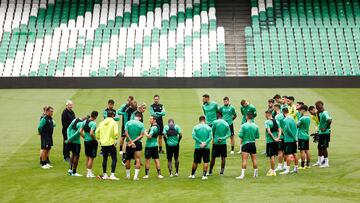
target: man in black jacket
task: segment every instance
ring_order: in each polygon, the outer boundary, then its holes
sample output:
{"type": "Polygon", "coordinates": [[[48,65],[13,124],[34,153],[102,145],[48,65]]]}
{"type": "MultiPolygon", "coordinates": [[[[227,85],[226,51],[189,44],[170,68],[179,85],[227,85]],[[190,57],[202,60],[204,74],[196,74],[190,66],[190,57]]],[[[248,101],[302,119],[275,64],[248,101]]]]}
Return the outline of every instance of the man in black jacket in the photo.
{"type": "Polygon", "coordinates": [[[62,113],[62,125],[63,143],[63,151],[64,161],[69,162],[70,158],[70,153],[69,144],[65,143],[65,142],[67,139],[67,129],[73,120],[76,118],[75,115],[74,111],[72,110],[73,106],[73,102],[69,100],[66,103],[66,107],[62,113]]]}

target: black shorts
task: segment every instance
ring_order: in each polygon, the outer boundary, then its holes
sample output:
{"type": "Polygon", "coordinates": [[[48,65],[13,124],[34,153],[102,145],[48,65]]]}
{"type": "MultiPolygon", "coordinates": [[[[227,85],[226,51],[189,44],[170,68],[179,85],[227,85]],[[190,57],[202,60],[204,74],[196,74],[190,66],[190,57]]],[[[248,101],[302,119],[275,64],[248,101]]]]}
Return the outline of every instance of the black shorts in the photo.
{"type": "Polygon", "coordinates": [[[130,146],[126,146],[126,153],[125,160],[129,160],[134,159],[134,153],[137,151],[142,151],[142,143],[138,141],[136,142],[135,143],[136,147],[134,148],[130,146]]]}
{"type": "Polygon", "coordinates": [[[212,157],[227,157],[227,145],[225,144],[213,144],[212,151],[212,157]]]}
{"type": "Polygon", "coordinates": [[[297,146],[296,142],[288,142],[284,143],[284,154],[287,155],[296,154],[297,152],[297,146]]]}
{"type": "Polygon", "coordinates": [[[202,159],[204,163],[209,163],[210,161],[210,149],[204,148],[198,148],[200,149],[195,149],[194,152],[194,163],[201,163],[201,161],[202,159]]]}
{"type": "Polygon", "coordinates": [[[121,137],[126,137],[125,130],[125,126],[126,125],[122,124],[121,131],[121,137]]]}
{"type": "Polygon", "coordinates": [[[175,160],[178,159],[179,155],[179,144],[175,146],[170,146],[166,145],[166,149],[167,157],[168,160],[172,160],[172,158],[173,156],[175,160]]]}
{"type": "Polygon", "coordinates": [[[309,150],[309,140],[299,139],[298,140],[298,149],[301,150],[309,150]]]}
{"type": "Polygon", "coordinates": [[[97,154],[98,144],[99,143],[95,140],[91,140],[93,141],[86,141],[84,142],[85,150],[85,155],[88,157],[95,158],[97,154]]]}
{"type": "Polygon", "coordinates": [[[48,150],[50,150],[53,145],[53,141],[52,136],[41,136],[41,149],[48,150]]]}
{"type": "Polygon", "coordinates": [[[255,143],[248,143],[244,145],[243,144],[241,150],[242,152],[246,152],[250,154],[256,154],[256,147],[255,143]]]}
{"type": "Polygon", "coordinates": [[[158,147],[145,147],[145,158],[148,159],[152,158],[153,159],[159,159],[159,154],[158,147]]]}
{"type": "Polygon", "coordinates": [[[232,123],[230,126],[229,124],[231,135],[232,136],[234,136],[234,127],[232,123]]]}
{"type": "Polygon", "coordinates": [[[81,144],[71,143],[69,145],[69,151],[72,152],[73,155],[80,155],[81,148],[81,144]]]}
{"type": "Polygon", "coordinates": [[[319,134],[318,149],[324,149],[329,147],[330,138],[330,134],[319,134]]]}
{"type": "Polygon", "coordinates": [[[278,152],[278,148],[279,144],[277,142],[273,142],[271,143],[267,143],[266,146],[266,153],[267,157],[277,156],[278,152]]]}
{"type": "Polygon", "coordinates": [[[284,151],[284,141],[282,138],[278,143],[278,151],[284,151]]]}

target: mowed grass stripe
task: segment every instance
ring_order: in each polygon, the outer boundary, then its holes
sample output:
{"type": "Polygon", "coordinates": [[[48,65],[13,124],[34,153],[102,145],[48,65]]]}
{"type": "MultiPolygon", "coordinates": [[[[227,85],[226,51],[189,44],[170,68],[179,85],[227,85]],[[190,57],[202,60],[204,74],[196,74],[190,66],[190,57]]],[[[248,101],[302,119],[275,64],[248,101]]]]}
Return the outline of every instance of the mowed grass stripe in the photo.
{"type": "MultiPolygon", "coordinates": [[[[22,202],[30,199],[34,201],[46,201],[45,197],[51,197],[52,201],[66,202],[88,200],[91,196],[93,201],[108,201],[117,200],[127,202],[132,201],[147,202],[168,201],[177,202],[183,201],[200,202],[204,201],[215,202],[243,201],[294,202],[302,201],[355,202],[360,198],[358,192],[360,188],[358,175],[360,165],[356,160],[359,155],[358,148],[354,145],[359,142],[355,126],[360,121],[345,115],[343,108],[346,98],[352,98],[360,93],[359,89],[326,89],[330,95],[323,95],[312,89],[158,89],[154,90],[148,89],[112,89],[108,90],[78,90],[74,96],[75,110],[78,116],[86,115],[92,110],[98,110],[101,114],[109,98],[114,98],[116,102],[116,107],[122,104],[128,95],[134,95],[139,104],[143,100],[150,106],[154,94],[158,93],[161,97],[161,101],[165,106],[167,113],[166,119],[172,117],[182,126],[184,133],[184,138],[181,144],[180,171],[180,177],[171,179],[168,177],[165,155],[161,155],[162,171],[166,178],[162,180],[157,180],[153,162],[150,170],[151,176],[150,180],[136,182],[124,180],[125,172],[119,163],[116,175],[122,179],[118,182],[88,180],[84,178],[74,178],[66,175],[67,166],[62,160],[62,144],[61,125],[58,125],[54,135],[55,143],[51,156],[55,168],[48,171],[42,171],[38,165],[39,140],[29,122],[21,123],[31,130],[27,135],[32,137],[23,146],[6,161],[6,167],[2,167],[0,191],[0,202],[22,202]],[[266,178],[265,174],[269,167],[268,160],[265,156],[260,154],[265,148],[264,137],[263,114],[267,105],[267,99],[271,97],[276,93],[295,96],[296,100],[302,100],[306,103],[312,103],[319,98],[324,100],[327,108],[334,117],[335,124],[333,129],[334,135],[330,150],[330,159],[331,169],[320,169],[316,168],[284,177],[266,178]],[[261,138],[258,142],[258,159],[260,171],[260,177],[256,179],[251,178],[252,170],[250,164],[244,181],[237,181],[233,178],[240,174],[240,156],[229,156],[225,173],[225,177],[218,177],[220,160],[217,160],[213,176],[208,181],[204,182],[199,179],[202,166],[197,170],[197,179],[188,181],[187,176],[190,172],[193,152],[193,141],[191,137],[191,129],[197,123],[198,116],[202,114],[201,105],[201,97],[203,93],[209,93],[218,104],[222,103],[223,96],[229,96],[236,108],[239,117],[235,123],[235,130],[238,134],[240,123],[239,102],[244,97],[258,107],[258,117],[255,122],[260,126],[261,138]],[[345,97],[341,102],[334,103],[338,95],[345,97]],[[347,91],[349,95],[343,95],[342,91],[347,91]]],[[[34,102],[32,107],[36,113],[35,128],[38,121],[38,116],[42,106],[34,102]]],[[[96,174],[101,173],[101,158],[97,157],[94,166],[96,174]]],[[[80,173],[85,174],[84,156],[82,147],[81,161],[78,169],[80,173]]],[[[312,143],[311,146],[313,162],[316,158],[316,145],[312,143]]],[[[58,109],[55,116],[57,124],[60,124],[60,116],[62,109],[58,109]]],[[[144,125],[149,128],[147,111],[144,125]]],[[[352,113],[359,114],[359,110],[354,108],[352,113]]],[[[54,95],[60,90],[50,90],[54,95]]],[[[9,97],[16,100],[16,94],[9,97]]],[[[141,177],[144,173],[144,168],[141,169],[141,177]]],[[[68,98],[61,98],[61,103],[68,98]]],[[[239,142],[236,138],[237,150],[239,142]]],[[[47,100],[43,95],[41,100],[47,100]]],[[[21,106],[20,110],[25,111],[21,106]]]]}
{"type": "MultiPolygon", "coordinates": [[[[0,137],[1,140],[0,145],[0,166],[2,166],[12,154],[19,150],[21,146],[27,142],[29,138],[38,137],[40,136],[33,136],[36,132],[36,128],[41,115],[43,106],[50,104],[56,109],[65,104],[65,100],[69,98],[74,94],[75,90],[39,90],[35,89],[33,90],[0,90],[0,110],[2,113],[0,120],[1,125],[0,128],[1,132],[0,137]]],[[[57,126],[61,126],[61,122],[57,122],[57,126]]]]}

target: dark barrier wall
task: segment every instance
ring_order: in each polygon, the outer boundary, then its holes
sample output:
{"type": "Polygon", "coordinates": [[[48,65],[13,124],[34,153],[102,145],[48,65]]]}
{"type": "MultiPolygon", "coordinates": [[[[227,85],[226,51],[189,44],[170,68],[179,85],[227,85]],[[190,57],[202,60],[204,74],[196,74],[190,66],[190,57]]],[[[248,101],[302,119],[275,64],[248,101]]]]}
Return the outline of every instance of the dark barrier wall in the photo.
{"type": "Polygon", "coordinates": [[[4,89],[19,88],[17,89],[28,88],[360,88],[360,77],[354,77],[349,77],[230,77],[208,78],[146,78],[102,77],[81,78],[37,77],[0,78],[0,88],[4,89]]]}

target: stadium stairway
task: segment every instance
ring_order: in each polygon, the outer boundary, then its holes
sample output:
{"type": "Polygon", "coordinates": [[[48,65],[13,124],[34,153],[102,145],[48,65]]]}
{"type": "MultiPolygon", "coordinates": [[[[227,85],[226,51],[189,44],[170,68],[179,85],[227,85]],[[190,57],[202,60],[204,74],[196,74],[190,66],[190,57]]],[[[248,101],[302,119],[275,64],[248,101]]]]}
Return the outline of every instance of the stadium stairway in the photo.
{"type": "Polygon", "coordinates": [[[246,59],[246,47],[244,27],[251,25],[251,12],[250,1],[244,0],[219,0],[216,2],[217,16],[217,21],[219,26],[223,26],[225,29],[226,53],[227,67],[226,76],[248,76],[248,71],[246,59]]]}

